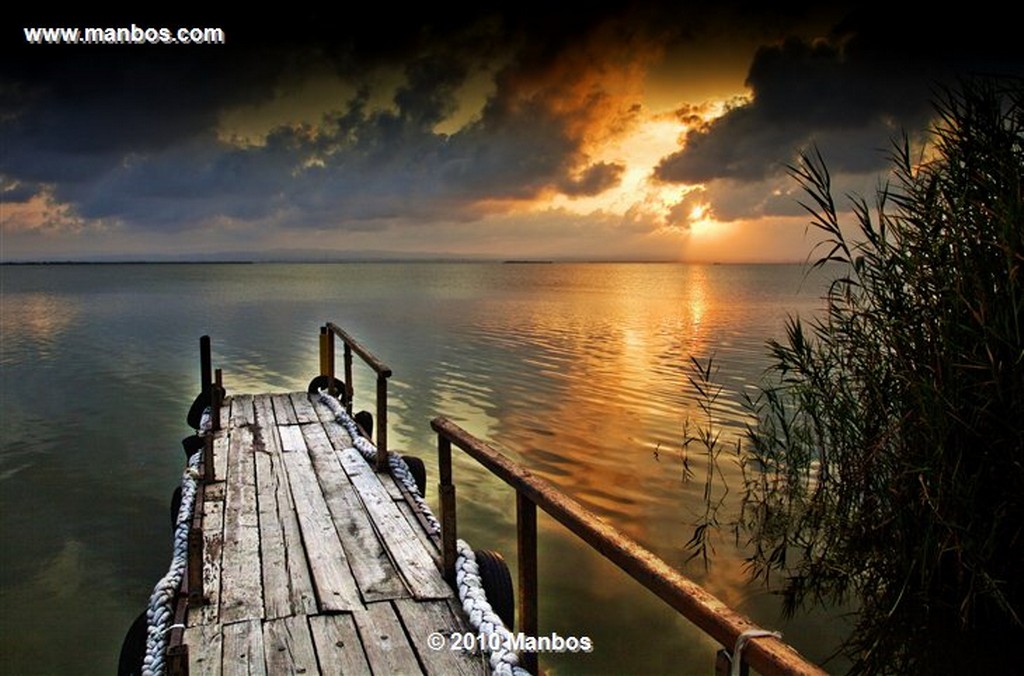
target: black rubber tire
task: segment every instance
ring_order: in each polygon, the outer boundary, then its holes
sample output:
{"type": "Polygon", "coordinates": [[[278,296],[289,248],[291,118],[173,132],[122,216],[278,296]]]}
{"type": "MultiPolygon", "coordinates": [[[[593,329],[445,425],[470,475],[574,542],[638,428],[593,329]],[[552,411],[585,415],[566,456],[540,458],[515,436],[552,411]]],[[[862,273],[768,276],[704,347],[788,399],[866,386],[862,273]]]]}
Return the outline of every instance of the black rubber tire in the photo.
{"type": "Polygon", "coordinates": [[[143,662],[145,654],[148,626],[147,611],[143,610],[141,614],[136,618],[126,633],[121,648],[118,665],[118,676],[135,676],[142,673],[143,662]]]}
{"type": "Polygon", "coordinates": [[[488,600],[492,608],[510,630],[514,630],[515,608],[515,598],[511,575],[508,566],[500,553],[492,550],[474,550],[481,580],[488,600]]]}
{"type": "Polygon", "coordinates": [[[186,420],[189,427],[197,431],[200,427],[203,412],[210,404],[210,397],[208,393],[201,392],[194,400],[187,414],[186,420]]]}
{"type": "MultiPolygon", "coordinates": [[[[188,425],[193,429],[198,430],[200,426],[204,410],[211,405],[211,399],[210,394],[218,387],[215,385],[211,385],[210,392],[206,393],[200,392],[193,402],[187,414],[186,419],[188,425]]],[[[221,387],[219,393],[219,400],[223,401],[226,395],[226,389],[221,387]]]]}
{"type": "Polygon", "coordinates": [[[205,445],[205,440],[198,435],[191,435],[181,440],[182,445],[186,460],[188,459],[197,452],[203,449],[205,445]]]}
{"type": "Polygon", "coordinates": [[[418,490],[421,497],[426,497],[426,469],[422,460],[415,456],[403,455],[402,459],[409,469],[414,478],[418,490]]]}
{"type": "Polygon", "coordinates": [[[174,489],[170,503],[170,522],[172,535],[175,531],[177,526],[178,513],[179,514],[182,501],[182,489],[180,485],[174,489]]]}
{"type": "MultiPolygon", "coordinates": [[[[311,380],[307,388],[307,394],[318,394],[321,389],[326,389],[331,381],[328,375],[319,375],[311,380]]],[[[346,397],[347,393],[344,382],[337,378],[333,378],[333,383],[335,391],[335,395],[343,404],[347,403],[346,397]]]]}
{"type": "Polygon", "coordinates": [[[373,415],[369,412],[364,410],[356,413],[353,417],[354,422],[358,425],[367,439],[372,439],[373,435],[374,423],[373,415]]]}

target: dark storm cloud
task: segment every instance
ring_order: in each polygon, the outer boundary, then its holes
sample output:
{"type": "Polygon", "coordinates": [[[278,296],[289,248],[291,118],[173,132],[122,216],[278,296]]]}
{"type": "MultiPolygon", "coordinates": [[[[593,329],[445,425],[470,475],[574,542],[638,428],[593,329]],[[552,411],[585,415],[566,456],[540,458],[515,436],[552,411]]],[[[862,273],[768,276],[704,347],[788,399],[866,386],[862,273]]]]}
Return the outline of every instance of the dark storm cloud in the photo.
{"type": "MultiPolygon", "coordinates": [[[[570,196],[594,195],[618,184],[624,170],[620,163],[593,163],[586,144],[594,138],[607,138],[634,121],[636,94],[609,91],[606,77],[642,63],[663,43],[691,39],[709,26],[772,25],[775,33],[807,12],[803,2],[753,15],[735,8],[622,2],[586,12],[526,6],[456,13],[421,4],[399,11],[389,5],[330,13],[302,6],[245,24],[237,16],[197,16],[172,7],[125,16],[8,17],[0,69],[0,132],[3,138],[2,199],[13,202],[39,195],[84,219],[115,221],[131,227],[171,230],[230,220],[298,226],[367,229],[398,218],[420,222],[470,220],[500,204],[559,191],[570,196]],[[332,103],[322,120],[271,129],[261,145],[237,145],[217,136],[226,111],[269,105],[312,74],[328,72],[351,85],[352,92],[332,103]],[[228,45],[193,47],[30,47],[21,38],[22,25],[118,25],[131,23],[149,26],[222,26],[228,45]],[[461,89],[484,70],[495,84],[477,117],[449,135],[435,130],[459,110],[461,89]],[[403,75],[388,108],[379,107],[381,83],[373,80],[383,68],[403,75]]],[[[1014,47],[997,34],[983,51],[922,27],[919,37],[890,34],[854,17],[822,44],[793,40],[760,50],[749,74],[755,100],[688,137],[686,148],[663,161],[657,175],[667,181],[704,181],[728,177],[731,187],[770,175],[799,148],[815,140],[847,171],[866,171],[882,160],[877,150],[899,123],[911,128],[925,117],[929,77],[979,54],[999,66],[1014,47]]]]}
{"type": "Polygon", "coordinates": [[[600,162],[588,167],[577,176],[562,182],[560,188],[563,193],[569,196],[590,196],[599,194],[609,188],[619,184],[622,175],[625,170],[625,166],[619,163],[600,162]]]}
{"type": "Polygon", "coordinates": [[[655,175],[664,180],[691,184],[725,178],[740,182],[759,181],[783,172],[786,164],[813,144],[828,152],[832,171],[848,173],[872,172],[885,166],[889,141],[905,130],[912,135],[924,129],[933,113],[931,102],[938,86],[955,84],[956,77],[971,75],[1024,75],[1016,26],[997,20],[981,7],[972,7],[970,12],[899,17],[862,10],[851,14],[825,39],[810,41],[792,37],[780,44],[762,47],[756,54],[747,78],[753,100],[687,135],[683,149],[661,161],[655,175]]]}
{"type": "MultiPolygon", "coordinates": [[[[605,21],[607,14],[531,13],[524,11],[468,14],[416,10],[380,11],[372,17],[322,15],[313,10],[290,12],[267,24],[249,25],[193,20],[188,25],[224,25],[228,45],[187,48],[151,47],[28,47],[8,34],[0,77],[0,121],[5,142],[4,180],[18,186],[18,198],[34,192],[69,206],[85,219],[111,219],[139,227],[186,228],[214,219],[280,219],[299,226],[405,217],[438,217],[451,210],[470,210],[480,201],[527,199],[558,186],[591,194],[615,183],[613,167],[598,166],[574,177],[584,139],[570,129],[572,111],[554,110],[544,95],[520,86],[557,62],[567,45],[605,21]],[[370,110],[368,88],[348,100],[339,100],[320,125],[271,130],[264,145],[242,147],[223,141],[216,132],[224,110],[271,101],[277,91],[319,69],[357,83],[375,68],[390,65],[405,73],[389,110],[370,110]],[[458,109],[456,94],[472,70],[488,63],[499,69],[499,86],[477,119],[449,137],[433,129],[458,109]]],[[[148,25],[179,25],[183,18],[151,17],[148,25]]],[[[120,25],[125,22],[93,17],[77,25],[120,25]]],[[[22,25],[55,25],[24,18],[22,25]]],[[[65,18],[59,24],[74,25],[77,19],[65,18]]]]}

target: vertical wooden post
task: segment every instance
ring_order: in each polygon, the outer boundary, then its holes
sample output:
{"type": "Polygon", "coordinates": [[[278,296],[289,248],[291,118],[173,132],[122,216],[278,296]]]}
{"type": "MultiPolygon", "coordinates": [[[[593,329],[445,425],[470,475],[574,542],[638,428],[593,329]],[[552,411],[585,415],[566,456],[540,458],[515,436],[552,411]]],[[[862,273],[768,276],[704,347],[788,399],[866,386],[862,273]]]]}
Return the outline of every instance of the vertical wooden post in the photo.
{"type": "Polygon", "coordinates": [[[215,474],[213,450],[213,435],[208,434],[203,437],[204,444],[202,461],[203,465],[203,483],[212,483],[216,479],[215,474]]]}
{"type": "MultiPolygon", "coordinates": [[[[538,636],[537,531],[536,520],[536,505],[517,489],[516,496],[518,568],[519,595],[519,631],[528,636],[538,636]]],[[[532,673],[538,673],[538,654],[525,652],[521,655],[523,662],[523,667],[532,673]]]]}
{"type": "Polygon", "coordinates": [[[335,336],[333,331],[327,329],[326,336],[326,365],[327,369],[326,373],[329,377],[328,384],[328,391],[330,395],[337,397],[343,396],[337,390],[335,386],[335,336]]]}
{"type": "Polygon", "coordinates": [[[320,375],[327,375],[327,343],[328,327],[325,325],[320,327],[319,340],[319,371],[320,375]]]}
{"type": "Polygon", "coordinates": [[[171,676],[188,676],[189,672],[189,653],[187,644],[181,644],[168,649],[167,656],[167,673],[171,676]]]}
{"type": "Polygon", "coordinates": [[[377,472],[382,472],[388,470],[387,407],[387,379],[384,375],[378,374],[377,381],[377,419],[376,423],[377,467],[377,472]]]}
{"type": "Polygon", "coordinates": [[[168,644],[166,654],[166,670],[169,676],[189,676],[189,656],[188,645],[183,643],[184,633],[189,604],[178,599],[174,603],[172,625],[168,637],[168,644]]]}
{"type": "Polygon", "coordinates": [[[728,651],[723,648],[716,651],[715,658],[714,672],[715,676],[729,676],[731,668],[731,660],[728,651]]]}
{"type": "Polygon", "coordinates": [[[222,381],[222,369],[217,368],[215,372],[215,383],[211,393],[211,415],[212,431],[216,432],[221,430],[221,408],[223,403],[224,391],[222,381]]]}
{"type": "Polygon", "coordinates": [[[211,340],[209,335],[203,335],[200,339],[201,394],[209,395],[212,382],[211,340]]]}
{"type": "Polygon", "coordinates": [[[343,359],[344,363],[344,385],[346,392],[343,398],[347,413],[351,416],[353,407],[354,391],[352,373],[353,360],[351,347],[346,340],[344,347],[343,359]]]}
{"type": "Polygon", "coordinates": [[[454,589],[456,583],[455,572],[455,565],[457,554],[456,540],[457,536],[456,517],[455,487],[452,481],[451,442],[439,433],[438,438],[439,492],[440,499],[442,535],[442,550],[443,576],[454,589]]]}
{"type": "Polygon", "coordinates": [[[203,578],[203,551],[204,543],[202,530],[193,524],[189,527],[188,537],[187,577],[189,604],[195,606],[202,604],[204,599],[203,578]]]}
{"type": "MultiPolygon", "coordinates": [[[[716,652],[715,667],[715,676],[729,676],[732,672],[732,659],[735,659],[730,650],[723,647],[716,652]]],[[[749,665],[745,662],[741,662],[740,669],[741,676],[749,676],[749,665]]]]}

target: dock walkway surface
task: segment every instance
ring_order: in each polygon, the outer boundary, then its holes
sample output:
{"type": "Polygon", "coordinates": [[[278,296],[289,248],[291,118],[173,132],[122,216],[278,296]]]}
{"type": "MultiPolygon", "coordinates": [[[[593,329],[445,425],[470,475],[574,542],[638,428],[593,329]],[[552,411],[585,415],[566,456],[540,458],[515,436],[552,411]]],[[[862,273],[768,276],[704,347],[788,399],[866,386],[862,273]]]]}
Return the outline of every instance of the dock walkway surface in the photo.
{"type": "Polygon", "coordinates": [[[207,603],[189,608],[184,636],[190,674],[406,674],[487,674],[487,661],[479,654],[429,649],[428,638],[432,633],[472,632],[453,592],[440,574],[438,546],[426,533],[402,491],[388,474],[377,473],[354,447],[348,432],[313,394],[291,393],[232,396],[221,407],[222,428],[213,441],[214,481],[202,486],[203,590],[207,603]]]}

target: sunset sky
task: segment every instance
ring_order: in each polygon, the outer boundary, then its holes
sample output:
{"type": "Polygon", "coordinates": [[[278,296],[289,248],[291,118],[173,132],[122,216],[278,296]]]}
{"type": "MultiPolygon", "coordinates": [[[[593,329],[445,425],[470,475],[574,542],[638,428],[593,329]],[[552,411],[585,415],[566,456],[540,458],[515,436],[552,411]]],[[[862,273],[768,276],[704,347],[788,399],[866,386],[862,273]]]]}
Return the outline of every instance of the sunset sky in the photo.
{"type": "Polygon", "coordinates": [[[256,20],[169,8],[164,15],[41,15],[4,18],[0,89],[0,260],[188,259],[197,256],[481,256],[508,258],[733,261],[801,261],[813,243],[785,165],[815,144],[833,171],[838,193],[874,191],[890,140],[904,128],[919,142],[932,116],[930,98],[937,87],[965,74],[1024,74],[1017,22],[973,2],[968,16],[901,18],[841,4],[793,3],[755,13],[728,3],[625,3],[583,13],[554,7],[443,12],[430,2],[409,13],[388,2],[376,9],[346,10],[342,19],[299,5],[256,20]],[[224,28],[227,44],[201,46],[29,46],[24,41],[24,26],[131,26],[214,26],[224,28]]]}

